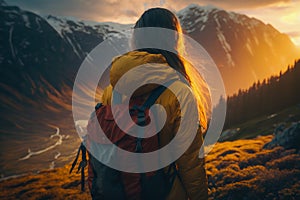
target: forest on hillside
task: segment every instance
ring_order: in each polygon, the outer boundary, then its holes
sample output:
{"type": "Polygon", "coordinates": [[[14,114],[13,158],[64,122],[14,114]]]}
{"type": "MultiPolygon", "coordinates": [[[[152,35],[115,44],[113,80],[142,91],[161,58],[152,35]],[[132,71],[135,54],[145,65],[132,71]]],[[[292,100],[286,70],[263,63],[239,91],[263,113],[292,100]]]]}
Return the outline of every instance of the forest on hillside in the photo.
{"type": "Polygon", "coordinates": [[[262,81],[258,81],[254,83],[251,87],[245,90],[239,90],[238,93],[228,97],[227,100],[227,111],[226,116],[225,129],[254,118],[258,116],[266,115],[275,113],[283,109],[300,103],[300,60],[296,60],[292,66],[288,66],[286,72],[281,72],[276,76],[272,76],[262,81]]]}

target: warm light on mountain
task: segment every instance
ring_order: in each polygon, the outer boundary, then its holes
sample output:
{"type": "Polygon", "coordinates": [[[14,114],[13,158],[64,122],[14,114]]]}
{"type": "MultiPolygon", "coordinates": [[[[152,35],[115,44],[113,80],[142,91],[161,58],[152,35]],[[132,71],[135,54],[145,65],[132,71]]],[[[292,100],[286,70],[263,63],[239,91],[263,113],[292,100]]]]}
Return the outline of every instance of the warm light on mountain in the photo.
{"type": "Polygon", "coordinates": [[[238,89],[250,87],[256,81],[261,80],[275,74],[278,74],[280,70],[285,70],[288,64],[292,64],[300,55],[295,46],[287,35],[280,32],[271,25],[263,22],[255,18],[251,18],[244,15],[219,9],[211,6],[204,7],[196,5],[191,5],[177,13],[182,24],[183,30],[203,46],[211,56],[219,68],[225,84],[227,94],[232,94],[238,91],[238,89]]]}
{"type": "Polygon", "coordinates": [[[290,36],[294,44],[300,47],[300,11],[299,13],[300,7],[300,1],[287,1],[275,4],[265,7],[253,9],[248,9],[237,11],[243,13],[249,16],[257,18],[263,21],[263,22],[272,24],[273,26],[281,32],[285,33],[290,36]]]}

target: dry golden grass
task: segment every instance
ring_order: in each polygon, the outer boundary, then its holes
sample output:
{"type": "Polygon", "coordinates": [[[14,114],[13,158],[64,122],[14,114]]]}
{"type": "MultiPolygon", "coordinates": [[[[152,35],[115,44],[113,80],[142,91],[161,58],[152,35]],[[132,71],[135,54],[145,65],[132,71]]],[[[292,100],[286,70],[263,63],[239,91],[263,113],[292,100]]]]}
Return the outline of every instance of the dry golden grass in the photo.
{"type": "Polygon", "coordinates": [[[286,150],[282,147],[278,147],[268,150],[262,148],[265,143],[270,142],[273,136],[262,136],[255,139],[249,140],[239,140],[231,142],[218,143],[213,149],[206,159],[206,165],[209,183],[210,193],[210,199],[295,199],[300,199],[300,155],[294,150],[286,150]]]}
{"type": "MultiPolygon", "coordinates": [[[[281,147],[277,147],[269,150],[262,149],[263,145],[271,140],[273,136],[263,136],[255,139],[247,140],[239,140],[232,142],[217,143],[206,159],[206,165],[209,183],[210,192],[210,199],[284,199],[300,199],[300,155],[294,150],[286,150],[281,147]]],[[[86,185],[86,192],[80,192],[80,174],[73,173],[69,176],[69,165],[62,168],[44,171],[38,174],[33,174],[0,182],[0,199],[35,199],[39,200],[56,199],[91,199],[86,185]]]]}
{"type": "Polygon", "coordinates": [[[86,187],[86,192],[81,192],[81,185],[80,181],[81,179],[80,174],[72,173],[70,176],[69,173],[70,165],[61,168],[50,170],[43,171],[38,174],[33,174],[26,176],[7,180],[0,182],[0,199],[10,200],[21,199],[40,200],[57,199],[61,200],[66,199],[70,200],[79,199],[91,199],[87,186],[86,187]]]}

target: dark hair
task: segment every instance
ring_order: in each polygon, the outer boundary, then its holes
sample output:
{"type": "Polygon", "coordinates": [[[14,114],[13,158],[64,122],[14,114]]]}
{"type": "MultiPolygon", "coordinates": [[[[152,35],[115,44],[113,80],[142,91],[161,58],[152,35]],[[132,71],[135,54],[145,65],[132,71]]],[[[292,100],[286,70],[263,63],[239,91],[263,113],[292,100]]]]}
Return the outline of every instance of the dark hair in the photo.
{"type": "MultiPolygon", "coordinates": [[[[133,34],[133,44],[137,49],[139,51],[145,51],[154,54],[160,54],[164,56],[169,66],[176,70],[183,75],[186,79],[181,81],[183,81],[190,85],[194,92],[196,98],[198,102],[198,106],[200,117],[200,123],[201,127],[205,130],[207,129],[207,121],[206,112],[208,109],[209,91],[207,86],[205,82],[197,71],[192,65],[192,64],[183,58],[183,52],[178,52],[179,43],[181,42],[183,43],[179,45],[184,45],[182,38],[182,33],[180,24],[178,18],[170,11],[166,9],[162,8],[151,8],[143,13],[142,15],[136,23],[134,27],[133,34]],[[137,28],[143,28],[146,27],[156,27],[170,29],[178,32],[180,34],[174,34],[174,38],[168,38],[173,37],[171,33],[165,41],[163,37],[161,38],[157,38],[158,42],[162,42],[164,46],[171,48],[175,53],[168,51],[160,49],[150,48],[139,49],[138,47],[140,44],[144,44],[144,40],[145,36],[142,30],[142,33],[138,33],[137,28]],[[170,45],[168,42],[171,40],[170,45]]],[[[143,45],[139,46],[143,48],[143,45]]]]}
{"type": "MultiPolygon", "coordinates": [[[[170,11],[166,9],[162,8],[151,8],[143,13],[141,17],[139,18],[134,27],[134,29],[138,28],[149,27],[154,27],[165,28],[177,31],[178,32],[178,28],[180,25],[178,20],[176,16],[170,11]]],[[[190,80],[187,74],[183,63],[179,56],[178,57],[178,52],[176,48],[172,50],[177,53],[177,54],[176,54],[172,52],[160,49],[148,48],[144,48],[142,49],[138,49],[138,51],[145,51],[149,53],[156,54],[160,54],[164,56],[167,62],[170,66],[171,67],[179,72],[190,82],[190,80]]]]}

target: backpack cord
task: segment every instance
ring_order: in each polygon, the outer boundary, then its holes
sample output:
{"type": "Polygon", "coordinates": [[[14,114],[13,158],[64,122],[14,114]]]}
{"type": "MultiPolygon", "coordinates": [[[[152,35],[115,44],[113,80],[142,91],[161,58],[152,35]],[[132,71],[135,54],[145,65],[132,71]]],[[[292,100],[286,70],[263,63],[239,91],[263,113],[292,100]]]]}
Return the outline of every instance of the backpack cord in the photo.
{"type": "Polygon", "coordinates": [[[85,190],[85,177],[84,170],[87,165],[86,152],[86,148],[82,142],[77,152],[76,158],[75,159],[72,164],[72,166],[69,172],[69,173],[73,173],[72,172],[77,163],[79,156],[80,152],[82,152],[82,160],[78,166],[78,169],[76,173],[78,173],[81,169],[81,191],[84,192],[85,190]]]}
{"type": "MultiPolygon", "coordinates": [[[[83,142],[82,142],[77,152],[76,158],[75,159],[72,164],[71,168],[69,172],[69,174],[71,174],[77,163],[79,156],[81,150],[82,154],[82,159],[78,167],[77,174],[81,169],[81,191],[84,192],[85,190],[85,177],[84,170],[87,165],[87,160],[86,156],[87,152],[85,145],[84,146],[83,142]]],[[[102,103],[98,103],[95,107],[95,110],[98,110],[102,105],[102,103]]],[[[91,118],[95,116],[96,116],[96,112],[93,112],[90,117],[91,118]]]]}
{"type": "Polygon", "coordinates": [[[78,149],[76,156],[74,160],[70,169],[69,174],[71,174],[73,170],[77,163],[81,148],[81,145],[78,149]]]}
{"type": "Polygon", "coordinates": [[[87,165],[86,153],[86,149],[84,145],[82,143],[81,147],[82,153],[82,160],[79,165],[78,170],[78,172],[81,168],[81,191],[83,191],[84,193],[85,189],[85,175],[84,170],[87,165]]]}

